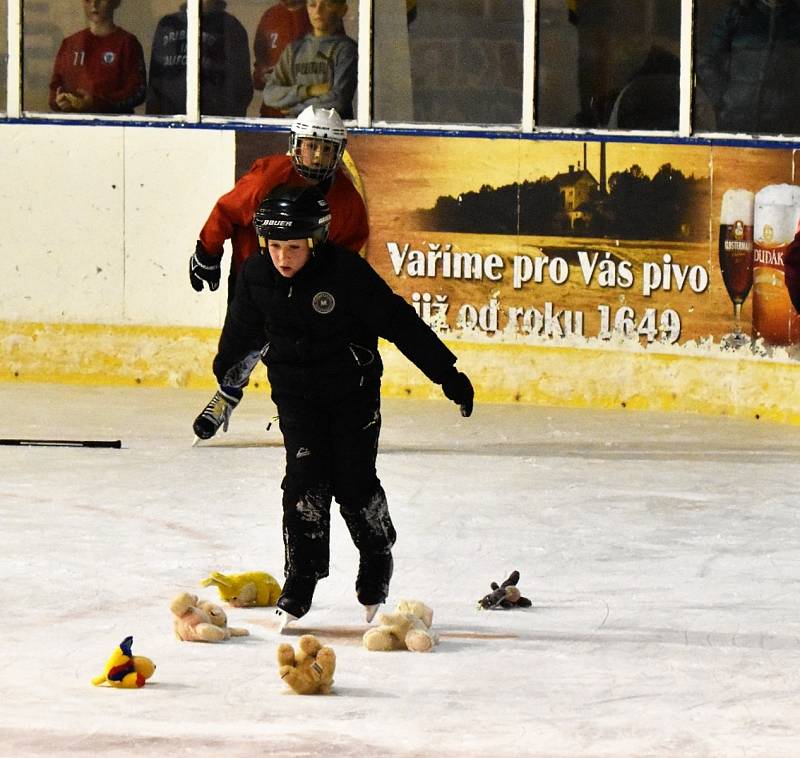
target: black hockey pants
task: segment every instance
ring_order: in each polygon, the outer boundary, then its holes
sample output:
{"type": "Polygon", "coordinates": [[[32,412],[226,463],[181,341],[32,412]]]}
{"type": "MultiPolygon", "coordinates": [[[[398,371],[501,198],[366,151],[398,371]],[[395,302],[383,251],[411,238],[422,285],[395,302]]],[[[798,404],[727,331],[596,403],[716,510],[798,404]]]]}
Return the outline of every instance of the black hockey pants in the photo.
{"type": "Polygon", "coordinates": [[[360,554],[360,565],[357,592],[362,602],[380,602],[385,598],[392,569],[391,549],[396,539],[384,491],[377,476],[375,467],[381,422],[379,394],[365,393],[333,402],[318,404],[305,398],[273,393],[286,451],[286,474],[283,481],[283,533],[285,552],[284,574],[319,579],[327,576],[329,568],[330,507],[335,497],[352,539],[360,554]]]}

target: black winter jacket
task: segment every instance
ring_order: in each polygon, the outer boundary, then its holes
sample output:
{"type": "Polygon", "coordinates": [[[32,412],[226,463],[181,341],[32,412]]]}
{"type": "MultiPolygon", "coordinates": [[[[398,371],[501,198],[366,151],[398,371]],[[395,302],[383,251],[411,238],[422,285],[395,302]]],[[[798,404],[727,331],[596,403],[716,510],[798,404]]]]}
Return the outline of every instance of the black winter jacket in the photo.
{"type": "Polygon", "coordinates": [[[440,383],[457,360],[453,354],[407,302],[394,292],[362,257],[345,248],[325,243],[294,277],[287,279],[276,270],[268,254],[255,255],[247,260],[239,273],[234,300],[228,310],[213,369],[220,385],[242,386],[249,371],[260,355],[267,367],[273,398],[287,393],[325,401],[343,397],[363,387],[379,388],[382,363],[377,347],[379,336],[390,341],[434,383],[440,383]]]}
{"type": "MultiPolygon", "coordinates": [[[[245,116],[253,94],[250,70],[249,42],[245,28],[235,17],[223,10],[225,3],[218,3],[214,10],[202,13],[201,19],[202,39],[200,65],[200,98],[201,112],[206,115],[245,116]]],[[[187,13],[184,5],[180,11],[162,17],[158,23],[153,39],[149,69],[146,108],[146,114],[184,114],[186,106],[186,57],[187,13]]]]}
{"type": "Polygon", "coordinates": [[[800,133],[800,101],[795,90],[800,69],[800,8],[795,0],[783,0],[772,6],[764,0],[732,0],[729,8],[715,28],[709,47],[698,51],[697,71],[699,82],[713,103],[717,118],[716,129],[723,131],[742,132],[800,133]]]}

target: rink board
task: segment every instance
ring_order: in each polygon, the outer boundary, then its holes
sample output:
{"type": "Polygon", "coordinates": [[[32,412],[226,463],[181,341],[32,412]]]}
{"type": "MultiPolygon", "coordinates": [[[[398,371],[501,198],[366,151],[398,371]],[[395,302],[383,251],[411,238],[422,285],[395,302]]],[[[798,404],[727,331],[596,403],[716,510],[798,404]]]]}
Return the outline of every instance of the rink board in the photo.
{"type": "MultiPolygon", "coordinates": [[[[796,391],[800,377],[800,365],[744,358],[737,354],[692,355],[571,347],[538,346],[456,340],[447,341],[476,387],[478,403],[518,403],[567,407],[681,411],[800,424],[800,397],[796,391]]],[[[211,367],[219,334],[218,329],[0,322],[0,381],[53,382],[97,385],[203,388],[215,387],[211,367]]],[[[381,350],[385,365],[383,392],[388,397],[440,398],[440,390],[390,344],[383,343],[381,350]]],[[[251,380],[254,386],[266,386],[265,370],[260,365],[251,380]]]]}
{"type": "MultiPolygon", "coordinates": [[[[367,203],[371,232],[364,256],[377,272],[433,326],[441,329],[476,386],[479,401],[581,407],[677,410],[796,423],[800,416],[796,387],[800,362],[800,324],[791,309],[780,268],[771,268],[776,319],[788,329],[786,339],[733,352],[724,349],[734,327],[732,304],[723,281],[718,250],[722,198],[733,187],[757,194],[765,187],[781,183],[798,195],[794,151],[784,144],[744,146],[697,142],[677,144],[616,139],[382,134],[356,130],[348,142],[348,166],[367,203]],[[635,201],[651,195],[660,178],[685,190],[674,203],[660,202],[649,212],[635,201]],[[637,187],[622,205],[615,188],[627,180],[637,187]],[[548,207],[556,183],[563,189],[563,199],[548,207]],[[397,165],[404,166],[404,179],[397,181],[397,165]]],[[[0,207],[12,221],[0,242],[0,380],[212,388],[211,362],[225,312],[227,276],[216,293],[195,292],[188,283],[188,263],[198,232],[215,202],[258,155],[279,152],[287,139],[285,129],[151,128],[118,125],[6,124],[0,144],[0,158],[7,169],[0,179],[0,207]]],[[[440,391],[390,346],[384,347],[386,396],[440,397],[440,391]]],[[[743,303],[740,326],[745,335],[761,335],[756,311],[754,290],[743,303]]],[[[789,225],[800,205],[778,219],[789,225]]],[[[265,384],[263,367],[252,381],[265,384]]]]}

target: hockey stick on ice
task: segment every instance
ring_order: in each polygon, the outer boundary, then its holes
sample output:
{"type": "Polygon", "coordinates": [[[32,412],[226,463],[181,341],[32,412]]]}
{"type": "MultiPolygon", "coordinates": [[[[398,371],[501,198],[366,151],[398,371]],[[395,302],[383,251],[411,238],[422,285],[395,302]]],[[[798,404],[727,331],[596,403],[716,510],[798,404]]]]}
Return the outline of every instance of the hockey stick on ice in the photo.
{"type": "Polygon", "coordinates": [[[65,440],[43,439],[0,439],[0,445],[21,446],[38,446],[61,447],[105,448],[121,448],[121,440],[65,440]]]}

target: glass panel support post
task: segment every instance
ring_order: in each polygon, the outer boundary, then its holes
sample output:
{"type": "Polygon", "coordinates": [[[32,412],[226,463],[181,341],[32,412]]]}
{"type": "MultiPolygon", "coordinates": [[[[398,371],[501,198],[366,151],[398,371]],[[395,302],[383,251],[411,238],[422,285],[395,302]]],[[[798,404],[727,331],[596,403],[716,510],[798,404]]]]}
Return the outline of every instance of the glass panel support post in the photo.
{"type": "Polygon", "coordinates": [[[536,19],[538,0],[523,0],[523,60],[522,83],[522,117],[521,128],[523,132],[530,132],[534,130],[535,120],[534,96],[536,68],[535,49],[536,19]]]}
{"type": "Polygon", "coordinates": [[[681,0],[680,53],[680,85],[679,136],[688,137],[692,132],[692,115],[691,110],[693,95],[693,62],[692,45],[693,23],[693,10],[694,0],[681,0]]]}
{"type": "Polygon", "coordinates": [[[20,118],[22,114],[22,70],[21,65],[22,61],[21,50],[22,28],[22,0],[9,0],[8,4],[7,51],[7,102],[6,113],[9,118],[20,118]]]}
{"type": "Polygon", "coordinates": [[[200,0],[188,0],[186,11],[187,15],[186,101],[186,122],[191,123],[198,123],[200,119],[200,100],[199,96],[200,78],[200,0]]]}
{"type": "Polygon", "coordinates": [[[372,122],[371,103],[372,51],[371,39],[372,29],[372,16],[373,0],[358,0],[358,28],[357,103],[356,122],[358,127],[370,127],[372,122]]]}

